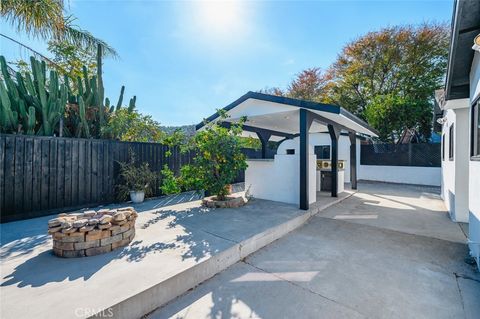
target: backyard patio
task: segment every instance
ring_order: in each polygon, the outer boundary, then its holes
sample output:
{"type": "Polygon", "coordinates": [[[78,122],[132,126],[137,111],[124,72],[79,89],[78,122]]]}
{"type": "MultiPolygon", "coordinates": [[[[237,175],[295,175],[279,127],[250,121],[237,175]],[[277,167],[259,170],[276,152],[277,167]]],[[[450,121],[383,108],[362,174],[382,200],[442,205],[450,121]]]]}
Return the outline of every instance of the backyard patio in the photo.
{"type": "MultiPolygon", "coordinates": [[[[136,221],[136,234],[130,246],[102,255],[83,258],[59,258],[52,254],[52,240],[46,233],[47,222],[50,216],[9,223],[1,225],[1,312],[9,318],[51,317],[51,309],[64,318],[88,317],[95,314],[109,314],[111,310],[117,318],[129,318],[138,317],[162,305],[299,226],[320,210],[344,199],[353,193],[348,191],[335,198],[319,194],[321,203],[306,211],[300,210],[294,205],[255,199],[242,208],[218,209],[208,209],[201,207],[198,193],[193,192],[149,200],[133,206],[139,215],[136,221]],[[29,307],[25,307],[25,300],[30,300],[29,307]]],[[[244,185],[237,185],[233,191],[240,191],[244,185]]],[[[120,205],[111,205],[105,207],[120,207],[120,205]]]]}
{"type": "Polygon", "coordinates": [[[206,280],[204,284],[153,313],[153,317],[206,317],[222,314],[249,317],[252,313],[259,317],[272,318],[302,310],[308,317],[320,313],[348,317],[377,316],[388,308],[392,317],[404,315],[436,318],[474,315],[474,299],[480,297],[480,275],[462,261],[467,253],[464,231],[457,224],[450,221],[435,188],[387,184],[359,183],[359,193],[348,191],[335,198],[319,194],[319,201],[308,212],[283,203],[254,199],[246,206],[234,209],[202,209],[195,193],[147,201],[134,207],[139,213],[136,236],[129,246],[103,255],[85,258],[61,259],[51,253],[51,239],[44,233],[48,217],[2,224],[1,271],[2,311],[8,318],[50,317],[51,308],[63,318],[113,314],[117,318],[139,317],[168,302],[206,280]],[[261,250],[261,248],[284,236],[279,240],[261,250]],[[24,300],[29,300],[29,307],[25,307],[24,300]]]}
{"type": "Polygon", "coordinates": [[[463,261],[468,252],[465,242],[465,226],[451,222],[438,193],[438,188],[378,183],[359,183],[359,191],[352,196],[312,217],[307,224],[268,246],[251,255],[173,302],[151,314],[148,318],[297,318],[300,313],[303,318],[478,318],[480,294],[480,276],[477,270],[463,261]]]}

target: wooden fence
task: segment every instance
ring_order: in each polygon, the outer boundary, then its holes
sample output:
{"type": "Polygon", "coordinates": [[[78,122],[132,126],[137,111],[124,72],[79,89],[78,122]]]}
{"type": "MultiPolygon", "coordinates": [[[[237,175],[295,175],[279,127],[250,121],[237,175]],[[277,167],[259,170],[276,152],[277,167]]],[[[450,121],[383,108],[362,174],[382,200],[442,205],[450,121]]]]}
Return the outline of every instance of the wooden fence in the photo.
{"type": "MultiPolygon", "coordinates": [[[[136,154],[137,162],[148,162],[153,171],[160,171],[166,163],[173,170],[178,172],[181,166],[191,161],[192,154],[181,154],[177,147],[170,149],[172,156],[166,156],[168,147],[160,144],[152,143],[121,142],[109,140],[79,139],[67,138],[11,135],[0,134],[0,210],[1,222],[10,221],[44,215],[63,208],[74,209],[80,207],[89,207],[116,200],[115,186],[118,180],[119,170],[118,161],[127,161],[129,148],[136,154]]],[[[161,195],[159,188],[161,181],[157,180],[153,186],[155,196],[161,195]]]]}

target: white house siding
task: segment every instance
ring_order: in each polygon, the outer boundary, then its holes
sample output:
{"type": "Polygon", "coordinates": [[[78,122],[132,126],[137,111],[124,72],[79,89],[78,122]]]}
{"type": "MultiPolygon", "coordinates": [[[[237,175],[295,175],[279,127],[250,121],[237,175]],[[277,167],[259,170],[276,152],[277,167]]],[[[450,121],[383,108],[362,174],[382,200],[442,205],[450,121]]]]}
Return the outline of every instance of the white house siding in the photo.
{"type": "MultiPolygon", "coordinates": [[[[480,161],[475,161],[469,160],[469,201],[468,205],[469,211],[469,238],[470,242],[469,246],[471,251],[472,256],[476,258],[477,263],[480,267],[480,192],[480,161]]],[[[473,102],[480,94],[480,54],[477,50],[475,53],[470,74],[470,101],[473,102]]],[[[472,123],[468,120],[469,126],[470,128],[472,123]]]]}
{"type": "Polygon", "coordinates": [[[446,110],[444,118],[446,119],[442,129],[442,134],[445,134],[445,143],[444,147],[445,157],[442,161],[442,195],[452,220],[459,222],[469,222],[468,197],[468,183],[469,137],[469,127],[464,123],[468,123],[469,113],[469,102],[467,98],[461,100],[455,100],[455,108],[446,110]],[[449,160],[449,147],[450,139],[449,128],[454,123],[454,155],[453,160],[449,160]]]}
{"type": "Polygon", "coordinates": [[[442,131],[442,136],[446,137],[441,141],[445,143],[442,146],[442,154],[444,154],[442,158],[441,166],[442,170],[442,184],[441,182],[442,189],[441,193],[447,209],[452,217],[455,213],[454,197],[455,195],[455,162],[449,160],[448,147],[450,138],[449,133],[449,126],[451,123],[455,123],[455,112],[452,110],[447,110],[445,113],[446,123],[443,124],[442,131]]]}

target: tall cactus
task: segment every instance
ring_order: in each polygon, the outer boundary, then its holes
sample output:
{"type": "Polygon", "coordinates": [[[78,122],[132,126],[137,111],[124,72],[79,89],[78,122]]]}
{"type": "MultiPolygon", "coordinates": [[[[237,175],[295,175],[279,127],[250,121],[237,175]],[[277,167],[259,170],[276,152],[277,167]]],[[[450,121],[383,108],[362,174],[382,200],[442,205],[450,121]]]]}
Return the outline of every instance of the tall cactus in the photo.
{"type": "Polygon", "coordinates": [[[0,121],[1,131],[16,131],[18,124],[18,113],[12,110],[10,100],[6,88],[2,82],[0,82],[0,121]]]}
{"type": "MultiPolygon", "coordinates": [[[[46,65],[44,61],[41,62],[32,57],[31,58],[32,71],[34,79],[33,85],[38,97],[40,103],[34,104],[35,108],[40,111],[41,119],[41,125],[38,134],[50,136],[54,134],[55,128],[59,122],[60,118],[64,116],[65,110],[65,106],[67,102],[67,96],[68,92],[65,83],[59,84],[57,72],[52,70],[50,73],[48,83],[46,77],[46,65]]],[[[28,73],[25,77],[29,77],[28,73]]]]}
{"type": "Polygon", "coordinates": [[[60,84],[58,80],[58,74],[52,70],[47,78],[46,73],[46,66],[44,62],[40,62],[31,57],[31,66],[32,74],[28,72],[24,75],[16,71],[15,80],[9,75],[5,58],[1,55],[0,60],[0,66],[2,70],[3,80],[0,86],[2,120],[1,118],[2,131],[14,133],[49,135],[53,135],[57,129],[57,125],[60,119],[64,116],[64,112],[67,99],[67,89],[65,84],[60,84]]]}
{"type": "Polygon", "coordinates": [[[120,92],[119,98],[116,106],[116,110],[119,110],[120,109],[122,105],[123,99],[125,88],[125,86],[122,86],[120,92]]]}
{"type": "MultiPolygon", "coordinates": [[[[0,81],[0,132],[45,135],[51,136],[57,133],[61,135],[65,132],[66,136],[88,137],[103,137],[103,132],[108,132],[106,125],[110,114],[121,108],[123,102],[125,87],[121,86],[120,95],[116,105],[111,104],[110,100],[104,97],[104,89],[102,71],[102,51],[99,46],[97,58],[97,75],[89,76],[88,70],[84,65],[82,77],[78,77],[72,88],[69,77],[65,76],[60,80],[57,72],[51,70],[47,75],[47,68],[45,62],[41,62],[31,57],[31,72],[27,72],[23,75],[18,71],[13,78],[9,73],[5,58],[0,55],[0,66],[2,77],[0,81]]],[[[134,96],[128,104],[128,111],[135,109],[136,97],[134,96]]]]}
{"type": "Polygon", "coordinates": [[[79,100],[79,111],[80,123],[77,128],[77,134],[76,132],[77,137],[80,137],[82,132],[85,137],[90,138],[89,124],[86,118],[86,109],[85,104],[82,97],[80,95],[79,100]]]}
{"type": "Polygon", "coordinates": [[[134,97],[130,99],[128,108],[129,112],[132,112],[134,109],[136,105],[135,106],[136,102],[136,96],[132,96],[134,97]]]}

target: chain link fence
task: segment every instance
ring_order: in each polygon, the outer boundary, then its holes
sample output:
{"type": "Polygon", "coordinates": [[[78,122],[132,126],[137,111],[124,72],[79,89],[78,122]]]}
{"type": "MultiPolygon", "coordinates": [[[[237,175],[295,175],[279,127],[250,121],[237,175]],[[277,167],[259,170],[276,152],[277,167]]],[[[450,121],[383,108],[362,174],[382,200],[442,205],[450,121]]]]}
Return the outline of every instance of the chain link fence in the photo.
{"type": "Polygon", "coordinates": [[[360,161],[361,165],[397,166],[437,167],[441,167],[441,143],[436,143],[432,144],[428,143],[421,143],[417,144],[375,144],[361,145],[360,161]]]}

